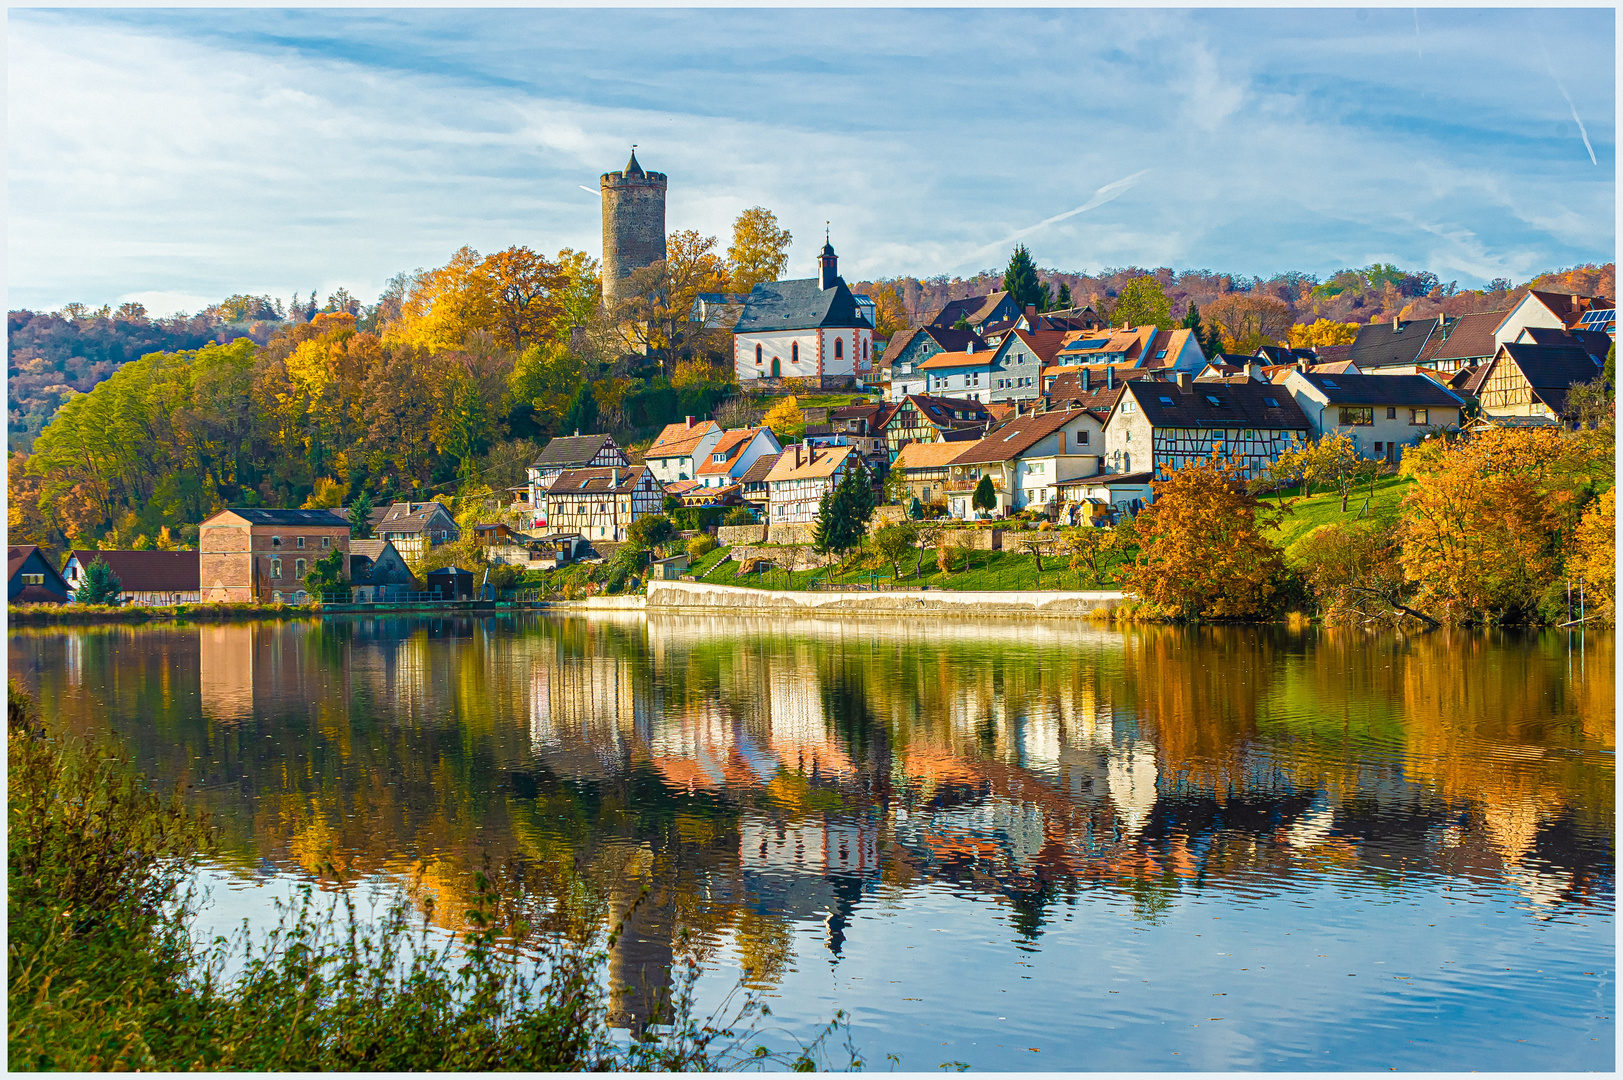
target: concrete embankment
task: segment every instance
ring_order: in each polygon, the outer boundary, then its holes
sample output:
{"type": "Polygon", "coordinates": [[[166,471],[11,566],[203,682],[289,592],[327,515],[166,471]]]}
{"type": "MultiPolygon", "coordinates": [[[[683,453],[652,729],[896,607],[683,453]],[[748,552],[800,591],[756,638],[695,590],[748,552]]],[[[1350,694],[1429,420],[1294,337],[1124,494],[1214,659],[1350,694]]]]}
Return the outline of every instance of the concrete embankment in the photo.
{"type": "Polygon", "coordinates": [[[1084,618],[1111,613],[1126,599],[1120,591],[875,591],[776,591],[701,583],[656,581],[649,583],[646,607],[648,613],[789,614],[841,617],[869,615],[890,617],[911,615],[986,618],[1084,618]]]}

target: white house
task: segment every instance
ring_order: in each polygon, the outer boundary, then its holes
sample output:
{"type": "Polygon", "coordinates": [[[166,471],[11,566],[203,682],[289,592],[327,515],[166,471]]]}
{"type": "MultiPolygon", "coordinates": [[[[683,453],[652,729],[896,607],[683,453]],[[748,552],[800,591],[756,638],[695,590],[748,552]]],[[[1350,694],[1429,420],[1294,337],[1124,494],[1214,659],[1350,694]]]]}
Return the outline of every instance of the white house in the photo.
{"type": "Polygon", "coordinates": [[[1530,327],[1559,328],[1563,329],[1592,328],[1584,322],[1591,311],[1598,315],[1615,309],[1615,300],[1603,297],[1594,297],[1530,290],[1500,321],[1494,331],[1494,356],[1500,346],[1520,342],[1523,329],[1530,327]]]}
{"type": "Polygon", "coordinates": [[[753,464],[762,456],[779,454],[783,447],[768,427],[728,430],[696,466],[696,478],[706,487],[723,487],[740,483],[753,464]]]}
{"type": "Polygon", "coordinates": [[[682,423],[666,425],[644,456],[644,463],[662,485],[696,478],[697,467],[709,454],[723,436],[723,429],[712,420],[696,421],[694,417],[687,415],[682,423]]]}
{"type": "Polygon", "coordinates": [[[1394,464],[1400,460],[1403,448],[1420,440],[1430,429],[1459,425],[1464,402],[1431,378],[1417,374],[1395,375],[1335,374],[1290,370],[1280,387],[1292,396],[1306,418],[1313,436],[1343,434],[1351,437],[1361,456],[1378,458],[1394,464]]]}
{"type": "Polygon", "coordinates": [[[1019,416],[966,448],[950,462],[946,488],[950,514],[965,519],[974,518],[973,493],[983,477],[991,477],[997,515],[1016,513],[1030,506],[1045,506],[1062,498],[1060,483],[1101,472],[1103,435],[1099,416],[1085,409],[1073,409],[1019,416]]]}
{"type": "Polygon", "coordinates": [[[813,379],[818,386],[837,387],[849,384],[872,363],[873,326],[844,281],[837,275],[837,259],[832,246],[826,243],[819,259],[819,277],[758,284],[749,295],[733,334],[735,374],[741,384],[764,379],[813,379]]]}
{"type": "Polygon", "coordinates": [[[850,446],[818,448],[795,443],[781,453],[767,479],[770,524],[810,523],[816,520],[823,495],[834,488],[847,471],[861,460],[855,448],[850,446]]]}

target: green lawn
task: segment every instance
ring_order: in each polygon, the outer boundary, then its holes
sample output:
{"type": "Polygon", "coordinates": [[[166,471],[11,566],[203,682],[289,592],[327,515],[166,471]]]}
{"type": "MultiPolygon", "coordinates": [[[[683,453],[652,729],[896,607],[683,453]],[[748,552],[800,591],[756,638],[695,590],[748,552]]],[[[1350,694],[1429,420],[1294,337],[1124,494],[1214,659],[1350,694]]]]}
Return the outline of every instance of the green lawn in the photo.
{"type": "Polygon", "coordinates": [[[960,560],[955,561],[953,574],[944,574],[936,567],[934,550],[925,551],[922,577],[914,578],[912,560],[903,563],[901,580],[893,579],[890,565],[875,566],[870,558],[857,560],[858,566],[835,577],[831,568],[791,572],[775,569],[759,575],[737,576],[738,565],[725,555],[726,549],[721,549],[695,568],[696,578],[714,584],[798,591],[807,589],[813,581],[824,582],[832,576],[839,584],[897,584],[907,588],[927,587],[963,591],[1022,590],[1080,590],[1111,589],[1117,587],[1109,579],[1110,570],[1120,559],[1103,560],[1105,582],[1095,582],[1087,571],[1070,571],[1067,558],[1044,556],[1042,573],[1037,572],[1033,555],[1013,551],[971,552],[967,572],[960,560]],[[712,562],[713,555],[724,556],[712,562]]]}
{"type": "MultiPolygon", "coordinates": [[[[1415,482],[1410,477],[1392,476],[1378,480],[1368,510],[1364,513],[1364,503],[1369,488],[1360,488],[1348,498],[1346,513],[1342,511],[1340,493],[1315,493],[1312,497],[1297,500],[1291,513],[1283,516],[1280,527],[1265,535],[1289,554],[1299,542],[1327,524],[1368,522],[1386,514],[1394,513],[1415,482]]],[[[1298,493],[1292,488],[1282,494],[1287,502],[1298,493]]],[[[1269,505],[1279,501],[1278,497],[1269,496],[1263,501],[1269,505]]]]}

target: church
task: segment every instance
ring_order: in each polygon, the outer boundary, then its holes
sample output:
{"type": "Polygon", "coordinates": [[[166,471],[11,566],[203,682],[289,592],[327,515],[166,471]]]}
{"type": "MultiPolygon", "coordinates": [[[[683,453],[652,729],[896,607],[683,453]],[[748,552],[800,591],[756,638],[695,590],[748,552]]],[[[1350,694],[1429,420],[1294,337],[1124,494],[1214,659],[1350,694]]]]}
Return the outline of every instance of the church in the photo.
{"type": "Polygon", "coordinates": [[[818,388],[834,389],[851,385],[871,366],[874,326],[866,308],[838,274],[836,253],[827,239],[818,260],[818,277],[757,284],[747,298],[733,333],[735,372],[741,386],[751,381],[788,379],[811,380],[818,388]]]}

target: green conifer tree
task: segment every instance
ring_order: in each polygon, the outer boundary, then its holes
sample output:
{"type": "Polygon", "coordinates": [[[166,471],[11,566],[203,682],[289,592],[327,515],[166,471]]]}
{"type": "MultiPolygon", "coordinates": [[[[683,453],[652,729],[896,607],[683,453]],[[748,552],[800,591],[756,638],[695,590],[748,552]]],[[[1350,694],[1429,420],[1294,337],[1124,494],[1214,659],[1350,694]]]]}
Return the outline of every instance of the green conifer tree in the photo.
{"type": "Polygon", "coordinates": [[[122,583],[101,557],[97,556],[86,569],[84,583],[75,591],[75,598],[78,603],[84,604],[118,606],[121,602],[122,583]]]}
{"type": "Polygon", "coordinates": [[[563,422],[563,431],[567,434],[588,434],[595,433],[599,420],[597,403],[590,383],[583,381],[571,400],[563,422]]]}
{"type": "Polygon", "coordinates": [[[995,511],[997,504],[996,496],[990,475],[983,475],[972,494],[972,505],[976,510],[995,511]]]}
{"type": "Polygon", "coordinates": [[[373,504],[369,495],[363,490],[352,503],[348,515],[352,539],[371,539],[370,516],[373,510],[373,504]]]}
{"type": "Polygon", "coordinates": [[[1022,244],[1014,249],[1003,279],[1003,287],[1022,310],[1029,305],[1041,306],[1044,300],[1043,287],[1039,281],[1036,267],[1028,249],[1022,244]]]}

